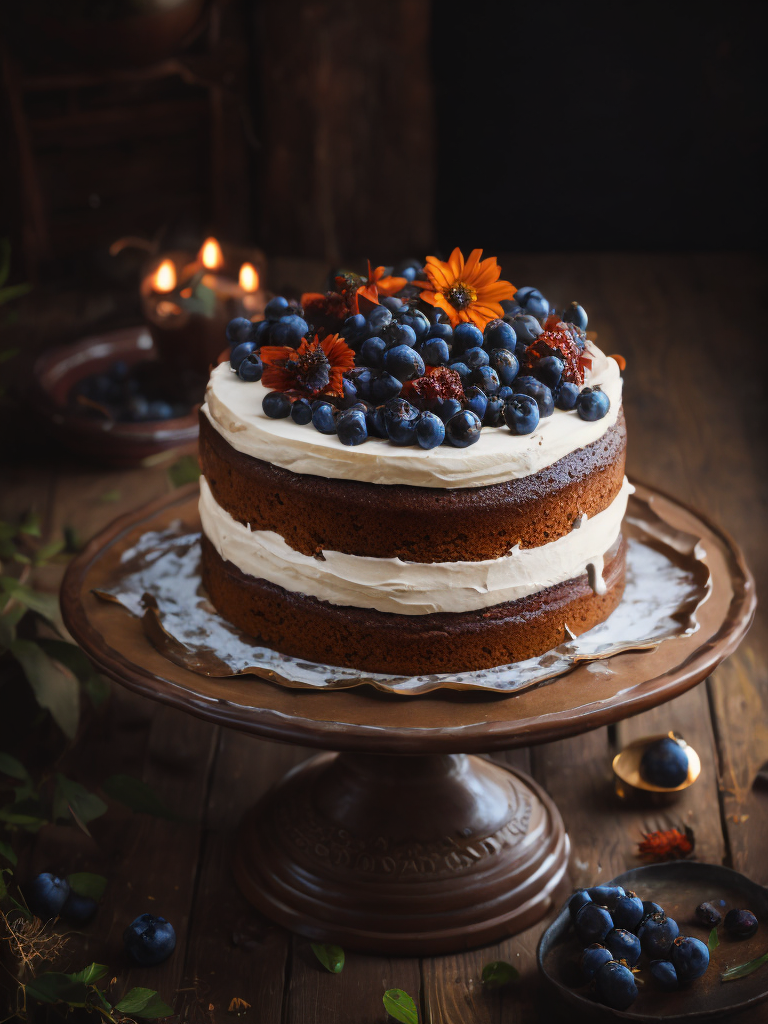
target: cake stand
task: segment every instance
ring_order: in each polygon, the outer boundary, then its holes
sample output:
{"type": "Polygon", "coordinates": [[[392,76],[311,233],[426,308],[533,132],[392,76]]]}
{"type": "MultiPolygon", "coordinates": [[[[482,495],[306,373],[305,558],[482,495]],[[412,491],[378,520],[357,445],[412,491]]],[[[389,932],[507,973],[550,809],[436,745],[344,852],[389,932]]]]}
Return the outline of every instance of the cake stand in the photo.
{"type": "Polygon", "coordinates": [[[150,644],[137,617],[91,593],[108,585],[122,554],[147,530],[163,530],[176,519],[191,530],[199,529],[195,484],[113,522],[70,564],[62,586],[62,608],[67,628],[101,671],[134,691],[218,724],[265,737],[336,752],[317,755],[287,774],[245,818],[234,854],[235,876],[244,895],[271,919],[312,939],[383,954],[430,955],[491,943],[530,925],[545,913],[567,866],[569,845],[560,814],[548,795],[528,776],[473,755],[552,741],[620,720],[674,698],[701,681],[736,648],[751,622],[756,604],[753,581],[735,542],[699,513],[640,484],[637,489],[670,524],[701,537],[712,576],[712,596],[698,609],[699,632],[659,644],[655,650],[623,653],[596,665],[581,665],[545,685],[508,696],[474,692],[440,691],[418,697],[382,694],[369,687],[328,691],[289,689],[249,675],[210,679],[169,662],[150,644]]]}

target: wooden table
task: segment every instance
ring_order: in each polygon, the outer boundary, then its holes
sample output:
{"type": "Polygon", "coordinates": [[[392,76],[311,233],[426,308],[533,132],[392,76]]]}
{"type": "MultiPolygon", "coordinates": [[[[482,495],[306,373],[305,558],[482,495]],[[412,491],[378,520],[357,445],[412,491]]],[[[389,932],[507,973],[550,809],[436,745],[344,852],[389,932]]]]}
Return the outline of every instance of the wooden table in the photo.
{"type": "MultiPolygon", "coordinates": [[[[228,872],[234,824],[271,783],[311,751],[262,741],[202,722],[114,688],[110,704],[90,725],[61,770],[92,787],[117,771],[143,777],[185,820],[180,824],[123,811],[116,805],[92,825],[93,843],[73,828],[44,827],[30,852],[29,873],[47,869],[100,871],[111,880],[102,908],[73,953],[73,968],[94,959],[114,967],[117,991],[136,984],[154,988],[189,1021],[223,1021],[235,996],[252,1004],[244,1019],[266,1024],[385,1024],[381,995],[389,987],[405,988],[420,1004],[422,1021],[437,1024],[504,1024],[575,1019],[570,1011],[549,1001],[538,981],[533,953],[543,924],[495,946],[462,955],[419,960],[349,955],[342,975],[331,976],[318,965],[307,943],[260,919],[236,890],[228,872]],[[134,916],[146,911],[164,914],[176,927],[180,943],[172,958],[158,969],[130,969],[121,952],[121,932],[134,916]],[[479,978],[485,962],[506,959],[522,972],[521,983],[502,992],[484,993],[479,978]]],[[[501,261],[515,281],[534,283],[563,302],[577,296],[590,313],[602,348],[627,357],[625,401],[631,473],[699,507],[738,538],[757,580],[758,594],[768,579],[766,406],[760,404],[768,362],[761,332],[765,314],[758,296],[764,269],[756,257],[741,255],[679,256],[584,254],[507,257],[501,261]]],[[[759,608],[755,625],[740,649],[708,681],[679,699],[608,729],[505,756],[508,762],[530,772],[552,794],[564,817],[572,842],[570,885],[588,884],[633,866],[639,833],[683,823],[695,829],[697,858],[727,864],[768,885],[768,789],[752,786],[757,772],[768,759],[768,640],[765,609],[759,608]],[[618,801],[612,787],[611,755],[631,738],[671,728],[683,733],[701,755],[703,770],[699,782],[670,806],[618,801]]],[[[3,470],[0,510],[3,519],[35,506],[52,537],[71,525],[86,539],[117,515],[165,492],[169,486],[164,467],[115,473],[42,458],[36,465],[11,465],[3,470]]],[[[760,1008],[738,1020],[751,1024],[763,1019],[760,1008]]]]}

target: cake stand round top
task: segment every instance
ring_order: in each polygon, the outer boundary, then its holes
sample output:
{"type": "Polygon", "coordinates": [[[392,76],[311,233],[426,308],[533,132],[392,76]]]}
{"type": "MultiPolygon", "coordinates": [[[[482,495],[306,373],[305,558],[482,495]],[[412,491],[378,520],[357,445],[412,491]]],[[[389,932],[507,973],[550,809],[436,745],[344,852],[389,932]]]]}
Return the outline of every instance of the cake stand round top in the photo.
{"type": "Polygon", "coordinates": [[[702,680],[737,647],[751,623],[756,603],[754,583],[740,551],[731,538],[698,512],[651,488],[637,485],[640,494],[652,498],[656,510],[673,526],[701,537],[712,578],[712,595],[696,612],[701,628],[691,635],[667,641],[650,651],[630,652],[580,666],[542,686],[511,695],[446,691],[417,696],[388,695],[364,686],[344,690],[316,691],[289,688],[248,675],[216,679],[197,674],[168,661],[146,638],[140,620],[121,607],[96,597],[92,590],[106,586],[123,553],[147,530],[161,530],[177,519],[190,529],[199,529],[196,483],[118,519],[90,542],[69,566],[60,593],[64,620],[73,637],[104,673],[139,693],[214,722],[269,738],[333,750],[356,750],[396,754],[478,752],[536,744],[580,733],[630,716],[674,698],[702,680]]]}

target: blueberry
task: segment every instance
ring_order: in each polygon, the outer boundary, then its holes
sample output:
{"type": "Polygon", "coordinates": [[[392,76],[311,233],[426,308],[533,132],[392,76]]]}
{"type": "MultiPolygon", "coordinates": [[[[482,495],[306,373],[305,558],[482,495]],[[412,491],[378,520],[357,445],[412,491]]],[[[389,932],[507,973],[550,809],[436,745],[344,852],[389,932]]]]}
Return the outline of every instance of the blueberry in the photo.
{"type": "Polygon", "coordinates": [[[718,926],[722,921],[722,913],[709,902],[703,902],[696,908],[695,913],[696,919],[705,926],[711,929],[718,926]]]}
{"type": "Polygon", "coordinates": [[[633,932],[643,919],[643,903],[635,893],[627,891],[623,896],[619,897],[611,914],[616,928],[628,929],[633,932]]]}
{"type": "Polygon", "coordinates": [[[379,334],[392,323],[393,319],[392,312],[384,306],[377,305],[365,316],[369,326],[369,333],[372,335],[379,334]]]}
{"type": "Polygon", "coordinates": [[[312,418],[312,409],[309,401],[304,398],[299,398],[291,404],[290,414],[293,421],[300,425],[305,425],[311,422],[312,418]]]}
{"type": "Polygon", "coordinates": [[[417,341],[426,338],[430,329],[430,322],[424,313],[415,309],[405,308],[397,314],[396,319],[401,323],[408,326],[414,331],[417,341]]]}
{"type": "Polygon", "coordinates": [[[419,411],[406,400],[401,398],[393,398],[385,404],[384,418],[389,439],[396,445],[403,446],[414,444],[416,438],[416,426],[419,416],[419,411]]]}
{"type": "Polygon", "coordinates": [[[688,756],[682,745],[668,735],[647,746],[642,756],[639,767],[639,772],[642,779],[655,786],[666,788],[676,788],[687,780],[689,767],[688,756]]]}
{"type": "Polygon", "coordinates": [[[439,322],[431,325],[427,334],[427,339],[438,338],[445,340],[447,342],[451,342],[454,336],[454,333],[450,323],[439,322]]]}
{"type": "Polygon", "coordinates": [[[444,399],[438,406],[435,411],[442,421],[445,423],[456,414],[462,410],[461,403],[456,399],[444,399]]]}
{"type": "Polygon", "coordinates": [[[462,361],[452,361],[449,365],[451,369],[457,372],[461,378],[462,384],[468,384],[472,372],[468,366],[462,361]]]}
{"type": "Polygon", "coordinates": [[[501,398],[505,402],[514,396],[514,391],[512,387],[508,386],[502,386],[499,391],[497,397],[501,398]]]}
{"type": "Polygon", "coordinates": [[[675,991],[679,986],[677,974],[674,966],[670,961],[664,960],[653,960],[649,966],[650,973],[659,988],[666,992],[675,991]]]}
{"type": "Polygon", "coordinates": [[[572,323],[584,331],[587,329],[588,319],[586,312],[578,302],[572,301],[562,315],[561,320],[566,323],[572,323]]]}
{"type": "Polygon", "coordinates": [[[257,348],[255,341],[246,341],[237,345],[232,351],[230,355],[230,365],[233,370],[237,371],[242,361],[257,348]]]}
{"type": "Polygon", "coordinates": [[[528,395],[536,401],[539,411],[540,418],[546,418],[554,413],[554,401],[550,389],[540,381],[531,376],[517,377],[514,383],[514,393],[528,395]]]}
{"type": "Polygon", "coordinates": [[[450,359],[450,354],[447,342],[441,338],[428,338],[421,346],[419,351],[426,365],[435,366],[439,366],[446,365],[450,359]]]}
{"type": "Polygon", "coordinates": [[[464,409],[449,419],[446,423],[446,437],[450,445],[459,448],[465,448],[475,443],[479,440],[481,432],[481,419],[470,409],[464,409]]]}
{"type": "Polygon", "coordinates": [[[250,353],[247,357],[240,362],[237,372],[239,378],[246,382],[256,382],[261,379],[263,372],[263,365],[258,353],[254,351],[250,353]]]}
{"type": "Polygon", "coordinates": [[[544,318],[549,314],[550,308],[549,303],[539,290],[533,287],[528,286],[518,290],[515,296],[515,299],[525,312],[538,318],[544,318]]]}
{"type": "Polygon", "coordinates": [[[488,322],[485,327],[483,338],[483,345],[487,350],[498,349],[504,349],[514,352],[517,344],[517,336],[512,326],[503,320],[499,319],[495,319],[488,322]]]}
{"type": "Polygon", "coordinates": [[[342,388],[343,392],[342,397],[337,400],[339,409],[348,409],[358,401],[358,397],[357,390],[354,384],[351,380],[344,378],[342,382],[342,388]]]}
{"type": "Polygon", "coordinates": [[[489,366],[480,366],[472,371],[470,378],[470,382],[482,390],[486,395],[491,396],[496,395],[500,388],[500,383],[498,375],[494,369],[489,366]]]}
{"type": "Polygon", "coordinates": [[[373,379],[377,376],[376,372],[366,367],[356,367],[345,372],[344,377],[354,385],[356,391],[357,399],[370,400],[371,396],[371,390],[373,379]]]}
{"type": "Polygon", "coordinates": [[[473,347],[466,350],[463,355],[462,360],[471,370],[477,369],[479,367],[489,365],[489,354],[483,349],[479,347],[473,347]]]}
{"type": "Polygon", "coordinates": [[[514,300],[509,300],[505,299],[500,301],[500,304],[504,312],[504,318],[511,318],[522,312],[522,307],[514,300]]]}
{"type": "Polygon", "coordinates": [[[292,308],[288,300],[281,296],[276,296],[267,303],[264,313],[266,320],[276,320],[291,313],[292,308]]]}
{"type": "Polygon", "coordinates": [[[577,890],[570,899],[568,903],[568,908],[571,919],[573,921],[581,907],[587,903],[591,903],[591,899],[586,889],[582,888],[577,890]]]}
{"type": "Polygon", "coordinates": [[[526,346],[532,344],[541,333],[543,329],[541,324],[534,316],[524,313],[513,318],[510,325],[515,332],[518,343],[522,343],[526,346]]]}
{"type": "Polygon", "coordinates": [[[404,346],[414,348],[417,342],[415,331],[408,325],[395,321],[386,330],[386,339],[391,349],[397,347],[404,346]]]}
{"type": "Polygon", "coordinates": [[[165,401],[156,399],[150,402],[148,408],[147,415],[150,420],[167,420],[173,418],[173,408],[171,404],[165,401]]]}
{"type": "Polygon", "coordinates": [[[579,962],[579,970],[582,977],[585,982],[591,981],[597,970],[605,964],[613,959],[612,955],[604,946],[599,943],[593,943],[585,948],[581,954],[579,962]]]}
{"type": "Polygon", "coordinates": [[[379,299],[380,304],[384,306],[395,314],[403,308],[403,304],[401,300],[395,296],[384,296],[379,299]]]}
{"type": "Polygon", "coordinates": [[[563,382],[558,390],[557,397],[555,401],[556,408],[566,411],[574,410],[579,394],[579,389],[577,385],[571,382],[563,382]]]}
{"type": "Polygon", "coordinates": [[[519,371],[519,363],[513,351],[503,348],[495,348],[490,351],[489,356],[489,364],[496,371],[501,385],[506,386],[511,385],[517,376],[519,371]]]}
{"type": "Polygon", "coordinates": [[[497,427],[501,425],[503,421],[503,415],[504,401],[497,396],[490,396],[488,400],[485,414],[483,418],[483,426],[497,427]]]}
{"type": "Polygon", "coordinates": [[[465,390],[465,407],[475,414],[481,421],[485,414],[487,406],[487,397],[481,389],[476,386],[472,386],[465,390]]]}
{"type": "Polygon", "coordinates": [[[610,409],[610,401],[605,393],[596,389],[585,390],[580,393],[575,406],[578,414],[582,419],[589,421],[595,421],[604,417],[610,409]]]}
{"type": "Polygon", "coordinates": [[[263,320],[251,324],[251,331],[249,340],[254,341],[258,347],[267,344],[269,337],[269,333],[271,325],[268,320],[263,320]]]}
{"type": "Polygon", "coordinates": [[[369,436],[384,439],[388,437],[384,416],[384,405],[378,406],[371,406],[366,413],[366,423],[369,436]]]}
{"type": "Polygon", "coordinates": [[[252,325],[251,321],[243,317],[240,317],[230,320],[226,327],[225,333],[230,345],[234,347],[241,343],[250,339],[252,325]]]}
{"type": "Polygon", "coordinates": [[[453,344],[452,351],[454,356],[461,356],[467,349],[476,347],[483,348],[483,334],[478,327],[471,323],[465,322],[461,322],[453,331],[453,344]]]}
{"type": "Polygon", "coordinates": [[[524,394],[518,394],[505,402],[503,412],[504,419],[511,432],[516,435],[524,435],[532,433],[538,425],[540,417],[539,411],[536,401],[531,396],[524,394]]]}
{"type": "Polygon", "coordinates": [[[615,961],[610,961],[598,969],[594,977],[595,985],[595,993],[599,1002],[613,1009],[626,1010],[637,998],[638,992],[635,980],[631,970],[615,961]]]}
{"type": "Polygon", "coordinates": [[[385,365],[388,372],[401,381],[405,381],[417,378],[424,375],[425,369],[424,360],[414,349],[406,345],[398,345],[387,352],[385,358],[385,365]]]}
{"type": "Polygon", "coordinates": [[[585,945],[597,942],[602,942],[613,928],[613,923],[608,910],[590,901],[581,907],[575,917],[575,930],[580,941],[585,945]]]}
{"type": "Polygon", "coordinates": [[[363,341],[360,351],[361,360],[363,365],[374,368],[383,368],[385,355],[387,347],[385,341],[376,335],[363,341]]]}
{"type": "Polygon", "coordinates": [[[637,963],[641,953],[641,944],[637,936],[627,929],[623,928],[615,928],[604,938],[604,943],[613,955],[614,959],[624,961],[631,967],[637,963]]]}
{"type": "Polygon", "coordinates": [[[339,332],[341,336],[350,346],[355,347],[361,342],[368,338],[371,333],[371,326],[366,317],[358,313],[346,319],[343,324],[339,332]]]}
{"type": "Polygon", "coordinates": [[[71,891],[67,881],[51,873],[46,872],[38,875],[23,888],[23,893],[29,908],[34,915],[44,920],[52,919],[59,915],[71,891]]]}
{"type": "Polygon", "coordinates": [[[416,439],[420,447],[424,449],[431,449],[440,445],[445,438],[445,427],[441,419],[436,414],[427,411],[421,413],[416,425],[416,439]]]}
{"type": "Polygon", "coordinates": [[[81,895],[71,891],[61,911],[61,916],[71,925],[78,927],[88,924],[94,917],[98,909],[98,903],[90,897],[81,895]]]}
{"type": "Polygon", "coordinates": [[[726,930],[733,938],[742,939],[748,938],[755,934],[758,928],[758,921],[754,914],[748,910],[736,909],[732,909],[725,915],[724,924],[726,930]]]}
{"type": "Polygon", "coordinates": [[[654,913],[645,919],[638,928],[637,935],[641,942],[642,950],[650,957],[656,959],[667,959],[672,943],[679,933],[679,929],[677,923],[663,913],[654,913]]]}
{"type": "Polygon", "coordinates": [[[534,376],[552,390],[556,388],[560,382],[565,365],[563,361],[556,356],[545,356],[536,363],[532,372],[534,376]]]}
{"type": "Polygon", "coordinates": [[[128,954],[141,966],[154,966],[166,960],[174,950],[176,943],[175,931],[170,923],[163,918],[148,914],[143,914],[135,919],[126,929],[123,935],[123,943],[128,954]]]}
{"type": "Polygon", "coordinates": [[[627,894],[622,886],[601,885],[589,888],[587,891],[592,901],[600,906],[605,907],[612,912],[620,898],[627,894]]]}
{"type": "Polygon", "coordinates": [[[284,317],[272,325],[270,329],[270,342],[277,346],[287,346],[293,348],[298,348],[309,328],[307,322],[300,316],[293,314],[284,317]]]}
{"type": "Polygon", "coordinates": [[[316,402],[312,404],[312,425],[320,432],[327,435],[331,435],[336,433],[336,409],[327,402],[316,402]]]}
{"type": "Polygon", "coordinates": [[[336,422],[337,433],[340,442],[348,446],[355,446],[367,442],[368,436],[365,412],[357,408],[350,408],[340,414],[336,422]]]}
{"type": "Polygon", "coordinates": [[[397,397],[402,389],[402,381],[387,372],[382,372],[372,378],[370,390],[371,394],[371,400],[376,404],[383,404],[393,398],[397,397]]]}
{"type": "Polygon", "coordinates": [[[135,395],[129,401],[127,405],[127,410],[130,420],[135,422],[144,420],[148,418],[149,404],[148,400],[142,395],[135,395]]]}
{"type": "Polygon", "coordinates": [[[686,982],[696,980],[704,975],[709,965],[709,952],[707,946],[699,939],[694,937],[678,936],[672,943],[670,958],[675,970],[679,981],[686,982]]]}
{"type": "Polygon", "coordinates": [[[284,393],[276,391],[270,391],[263,397],[262,406],[264,412],[268,417],[277,419],[288,417],[290,413],[291,405],[290,399],[284,393]]]}
{"type": "MultiPolygon", "coordinates": [[[[113,380],[120,382],[126,380],[131,370],[125,360],[116,360],[109,369],[109,373],[113,380]]],[[[250,325],[250,321],[248,321],[249,327],[250,325]]]]}
{"type": "Polygon", "coordinates": [[[657,903],[650,901],[643,901],[642,905],[643,907],[643,916],[642,923],[653,914],[657,913],[664,914],[665,912],[663,907],[657,903]]]}

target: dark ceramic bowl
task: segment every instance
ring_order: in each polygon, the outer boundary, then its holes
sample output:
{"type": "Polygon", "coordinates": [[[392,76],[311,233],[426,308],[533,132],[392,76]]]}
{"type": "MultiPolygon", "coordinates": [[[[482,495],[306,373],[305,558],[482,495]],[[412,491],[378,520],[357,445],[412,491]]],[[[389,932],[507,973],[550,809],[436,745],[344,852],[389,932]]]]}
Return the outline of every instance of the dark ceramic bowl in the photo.
{"type": "Polygon", "coordinates": [[[39,356],[34,369],[35,384],[32,397],[36,408],[51,424],[56,440],[77,456],[118,468],[127,468],[139,465],[146,459],[167,450],[188,446],[196,442],[198,434],[197,409],[184,416],[169,420],[129,423],[100,420],[73,412],[68,403],[68,396],[73,386],[85,377],[102,372],[118,360],[125,361],[129,366],[158,357],[149,331],[144,326],[135,326],[88,337],[74,343],[52,349],[39,356]]]}
{"type": "Polygon", "coordinates": [[[768,962],[748,976],[724,984],[719,977],[726,968],[742,964],[768,952],[768,891],[735,871],[720,866],[688,861],[643,866],[624,873],[610,881],[635,891],[641,899],[658,902],[679,925],[681,934],[694,936],[707,943],[710,930],[695,920],[694,911],[701,902],[722,899],[726,901],[724,912],[734,907],[752,910],[761,925],[751,939],[738,940],[730,939],[721,924],[718,929],[720,944],[711,954],[710,965],[704,977],[671,993],[660,992],[646,968],[646,957],[641,958],[640,994],[630,1009],[622,1012],[604,1007],[591,998],[588,987],[580,983],[575,967],[581,948],[573,930],[566,904],[540,940],[537,952],[538,967],[545,981],[564,1002],[580,1009],[594,1021],[688,1022],[731,1019],[738,1013],[756,1005],[768,997],[768,962]]]}

